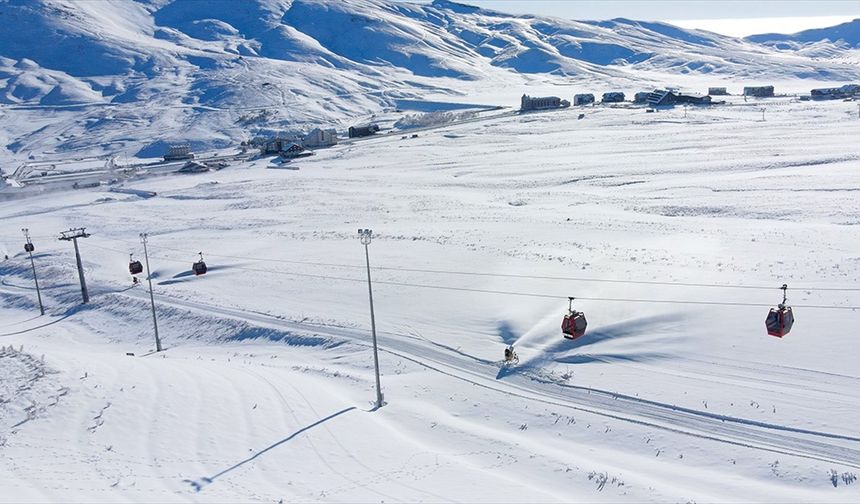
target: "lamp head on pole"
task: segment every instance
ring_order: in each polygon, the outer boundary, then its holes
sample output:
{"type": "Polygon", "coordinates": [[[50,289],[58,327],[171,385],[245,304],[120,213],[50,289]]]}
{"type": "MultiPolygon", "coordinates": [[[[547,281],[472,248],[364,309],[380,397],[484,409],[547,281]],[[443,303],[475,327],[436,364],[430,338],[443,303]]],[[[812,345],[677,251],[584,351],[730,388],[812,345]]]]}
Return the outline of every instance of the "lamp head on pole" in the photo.
{"type": "Polygon", "coordinates": [[[370,229],[359,229],[358,232],[359,236],[361,240],[362,244],[367,245],[371,242],[372,238],[372,230],[370,229]]]}
{"type": "Polygon", "coordinates": [[[22,228],[22,231],[26,241],[25,244],[24,248],[26,252],[31,252],[34,250],[32,242],[30,237],[29,230],[28,228],[22,228]]]}

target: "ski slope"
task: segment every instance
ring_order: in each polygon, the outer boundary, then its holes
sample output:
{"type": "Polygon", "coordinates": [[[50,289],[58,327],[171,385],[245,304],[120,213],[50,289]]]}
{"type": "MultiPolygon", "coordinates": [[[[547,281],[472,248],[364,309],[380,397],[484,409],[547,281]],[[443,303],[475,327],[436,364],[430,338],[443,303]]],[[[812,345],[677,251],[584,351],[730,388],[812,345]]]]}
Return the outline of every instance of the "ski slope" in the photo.
{"type": "Polygon", "coordinates": [[[294,163],[298,170],[272,170],[267,158],[200,175],[167,175],[128,183],[130,189],[157,192],[156,198],[86,189],[0,202],[0,252],[11,256],[0,264],[0,374],[0,501],[163,501],[632,501],[857,502],[860,443],[856,332],[860,265],[857,204],[856,104],[848,102],[745,101],[731,96],[727,106],[647,112],[635,107],[599,107],[506,116],[420,131],[418,139],[389,135],[329,148],[294,163]],[[376,411],[363,250],[355,229],[374,229],[370,251],[385,406],[376,411]],[[147,232],[163,353],[155,353],[147,291],[127,278],[128,253],[142,260],[139,232],[147,232]],[[765,335],[767,307],[780,301],[784,282],[798,321],[784,340],[765,335]],[[80,225],[93,235],[79,242],[92,301],[82,307],[71,244],[56,240],[57,232],[80,225]],[[587,335],[571,343],[558,330],[569,297],[589,318],[587,335]],[[20,248],[22,226],[32,233],[47,315],[39,318],[29,261],[20,248]],[[502,349],[514,343],[521,363],[503,368],[502,349]],[[210,270],[196,278],[188,270],[201,250],[210,270]]]}

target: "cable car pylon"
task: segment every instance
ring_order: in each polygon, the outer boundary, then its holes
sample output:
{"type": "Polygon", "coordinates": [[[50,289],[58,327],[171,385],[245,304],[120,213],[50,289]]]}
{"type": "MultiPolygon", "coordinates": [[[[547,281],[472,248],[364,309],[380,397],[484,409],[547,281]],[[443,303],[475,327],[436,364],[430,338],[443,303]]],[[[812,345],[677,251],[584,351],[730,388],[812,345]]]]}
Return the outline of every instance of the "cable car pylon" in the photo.
{"type": "Polygon", "coordinates": [[[73,241],[79,278],[81,287],[82,299],[82,303],[85,304],[89,302],[89,296],[84,275],[84,271],[81,258],[77,240],[80,238],[87,238],[91,236],[84,228],[77,228],[66,231],[62,231],[59,240],[64,241],[73,241]]]}
{"type": "Polygon", "coordinates": [[[152,277],[148,257],[147,243],[148,243],[148,233],[140,233],[139,235],[141,243],[143,244],[146,266],[146,272],[149,288],[153,324],[156,347],[156,352],[162,352],[162,347],[158,329],[157,319],[154,301],[154,295],[152,285],[152,277]]]}

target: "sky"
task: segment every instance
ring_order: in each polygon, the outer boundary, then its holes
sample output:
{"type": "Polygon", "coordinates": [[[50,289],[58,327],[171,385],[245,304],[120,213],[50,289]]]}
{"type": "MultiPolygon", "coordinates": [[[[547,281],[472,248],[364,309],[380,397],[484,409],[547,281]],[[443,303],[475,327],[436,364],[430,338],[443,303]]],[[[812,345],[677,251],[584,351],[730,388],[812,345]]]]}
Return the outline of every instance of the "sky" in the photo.
{"type": "Polygon", "coordinates": [[[649,21],[663,21],[687,28],[704,29],[731,36],[743,36],[766,32],[793,33],[807,29],[829,26],[860,18],[860,0],[822,0],[816,1],[794,0],[613,0],[454,0],[459,2],[509,13],[542,15],[581,20],[586,19],[609,19],[619,17],[649,21]]]}

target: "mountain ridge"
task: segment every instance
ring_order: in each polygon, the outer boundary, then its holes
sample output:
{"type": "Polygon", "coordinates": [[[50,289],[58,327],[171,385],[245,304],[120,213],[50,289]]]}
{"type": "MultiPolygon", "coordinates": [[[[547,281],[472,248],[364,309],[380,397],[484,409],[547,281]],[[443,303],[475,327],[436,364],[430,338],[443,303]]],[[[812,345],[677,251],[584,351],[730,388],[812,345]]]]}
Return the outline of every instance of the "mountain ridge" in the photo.
{"type": "Polygon", "coordinates": [[[104,2],[72,2],[68,0],[9,0],[0,4],[0,105],[16,107],[81,107],[76,113],[63,115],[63,125],[45,124],[35,113],[22,120],[0,119],[5,156],[18,157],[32,151],[66,151],[99,146],[106,151],[141,142],[132,137],[135,130],[157,138],[174,137],[219,147],[249,135],[247,110],[272,108],[272,116],[249,129],[298,128],[313,124],[341,125],[395,106],[399,100],[419,100],[431,95],[457,97],[488,86],[520,87],[512,96],[537,81],[560,85],[588,82],[592,86],[633,86],[646,89],[687,77],[711,75],[715,79],[812,79],[844,82],[860,78],[860,67],[841,60],[842,48],[828,42],[792,50],[704,31],[679,28],[665,23],[629,20],[577,21],[544,16],[512,15],[446,0],[417,4],[380,0],[312,1],[308,0],[198,1],[151,0],[104,2]],[[107,113],[103,107],[123,109],[123,114],[107,113]]]}
{"type": "Polygon", "coordinates": [[[781,43],[792,42],[796,44],[807,44],[825,42],[830,42],[836,44],[845,44],[852,48],[860,48],[860,17],[851,21],[828,27],[805,30],[792,34],[767,33],[748,36],[746,40],[762,44],[779,46],[779,47],[796,49],[798,47],[781,44],[781,43]]]}

